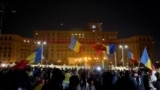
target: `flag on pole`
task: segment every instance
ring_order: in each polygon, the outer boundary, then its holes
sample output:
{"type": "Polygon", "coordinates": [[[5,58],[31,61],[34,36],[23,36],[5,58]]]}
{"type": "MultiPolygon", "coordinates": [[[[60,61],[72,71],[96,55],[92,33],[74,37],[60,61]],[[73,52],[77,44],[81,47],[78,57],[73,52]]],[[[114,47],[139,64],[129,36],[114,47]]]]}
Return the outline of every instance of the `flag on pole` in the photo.
{"type": "Polygon", "coordinates": [[[39,48],[28,56],[26,59],[27,60],[29,64],[38,63],[42,60],[43,56],[42,55],[42,47],[39,48]]]}
{"type": "Polygon", "coordinates": [[[69,46],[69,48],[77,53],[79,53],[81,49],[81,43],[78,41],[77,41],[75,36],[73,35],[71,38],[69,46]]]}
{"type": "Polygon", "coordinates": [[[115,51],[115,44],[110,44],[108,45],[109,49],[106,50],[110,53],[108,54],[113,54],[115,51]]]}
{"type": "Polygon", "coordinates": [[[14,67],[13,65],[13,68],[18,69],[23,69],[28,65],[26,64],[30,64],[39,63],[42,59],[42,48],[41,47],[39,48],[32,53],[26,58],[23,60],[22,60],[15,65],[14,67]]]}
{"type": "Polygon", "coordinates": [[[150,59],[148,55],[148,53],[146,47],[145,47],[143,52],[141,58],[140,62],[145,65],[148,69],[153,70],[153,66],[152,65],[154,64],[152,64],[150,59]]]}
{"type": "Polygon", "coordinates": [[[106,49],[105,45],[98,43],[94,44],[93,43],[91,47],[95,50],[98,55],[102,55],[104,50],[105,52],[106,50],[106,49]]]}
{"type": "Polygon", "coordinates": [[[16,69],[21,70],[25,69],[26,65],[27,67],[28,61],[26,60],[21,60],[21,61],[17,63],[17,64],[12,67],[12,68],[16,69]]]}
{"type": "Polygon", "coordinates": [[[137,59],[134,55],[129,49],[127,54],[128,58],[129,59],[133,61],[136,61],[137,59]]]}
{"type": "Polygon", "coordinates": [[[110,59],[110,55],[114,53],[115,51],[115,44],[108,44],[110,45],[106,45],[106,56],[108,59],[109,60],[110,59]]]}

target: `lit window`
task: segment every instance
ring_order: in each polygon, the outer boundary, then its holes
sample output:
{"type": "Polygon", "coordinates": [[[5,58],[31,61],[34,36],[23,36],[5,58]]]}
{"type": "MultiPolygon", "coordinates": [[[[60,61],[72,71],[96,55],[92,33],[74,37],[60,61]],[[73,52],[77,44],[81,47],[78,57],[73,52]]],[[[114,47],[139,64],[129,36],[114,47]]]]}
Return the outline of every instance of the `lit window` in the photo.
{"type": "Polygon", "coordinates": [[[35,35],[38,35],[38,33],[35,33],[35,35]]]}
{"type": "Polygon", "coordinates": [[[30,43],[29,39],[28,41],[27,39],[27,43],[30,43]]]}
{"type": "Polygon", "coordinates": [[[97,30],[92,30],[94,32],[97,30]]]}

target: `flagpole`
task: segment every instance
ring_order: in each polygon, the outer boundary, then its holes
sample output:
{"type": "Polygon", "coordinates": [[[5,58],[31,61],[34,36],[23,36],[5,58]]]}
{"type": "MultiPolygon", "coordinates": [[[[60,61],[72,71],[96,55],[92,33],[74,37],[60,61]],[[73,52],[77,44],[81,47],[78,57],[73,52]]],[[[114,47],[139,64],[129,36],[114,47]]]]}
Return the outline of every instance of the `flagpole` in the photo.
{"type": "Polygon", "coordinates": [[[102,55],[103,54],[100,55],[101,65],[102,69],[105,69],[104,61],[102,55]]]}
{"type": "Polygon", "coordinates": [[[129,58],[127,58],[127,66],[129,69],[129,65],[130,61],[129,63],[129,58]]]}
{"type": "Polygon", "coordinates": [[[139,70],[140,64],[140,60],[137,67],[137,72],[139,70]]]}
{"type": "Polygon", "coordinates": [[[114,52],[114,56],[115,62],[115,67],[117,67],[117,63],[116,52],[114,52]]]}
{"type": "Polygon", "coordinates": [[[132,60],[133,66],[134,69],[134,62],[132,60]]]}
{"type": "Polygon", "coordinates": [[[41,46],[42,51],[41,56],[41,64],[43,64],[43,57],[44,59],[43,55],[44,49],[43,51],[43,46],[46,45],[46,42],[42,42],[38,41],[37,44],[41,46]]]}
{"type": "Polygon", "coordinates": [[[41,44],[42,53],[41,54],[41,65],[43,62],[42,63],[43,58],[43,44],[41,44]]]}

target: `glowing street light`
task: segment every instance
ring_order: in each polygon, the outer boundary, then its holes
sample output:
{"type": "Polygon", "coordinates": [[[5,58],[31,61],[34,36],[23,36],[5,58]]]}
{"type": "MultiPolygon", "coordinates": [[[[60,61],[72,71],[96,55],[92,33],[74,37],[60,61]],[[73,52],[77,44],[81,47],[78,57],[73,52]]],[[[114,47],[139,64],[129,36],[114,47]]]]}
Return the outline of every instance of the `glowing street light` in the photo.
{"type": "Polygon", "coordinates": [[[121,61],[122,61],[124,67],[124,49],[127,49],[128,47],[128,45],[119,45],[119,47],[121,50],[122,57],[121,61]]]}
{"type": "Polygon", "coordinates": [[[47,44],[46,42],[42,42],[38,41],[37,44],[40,45],[41,45],[42,50],[41,59],[41,63],[42,65],[42,61],[44,58],[43,51],[44,53],[43,46],[47,44]]]}

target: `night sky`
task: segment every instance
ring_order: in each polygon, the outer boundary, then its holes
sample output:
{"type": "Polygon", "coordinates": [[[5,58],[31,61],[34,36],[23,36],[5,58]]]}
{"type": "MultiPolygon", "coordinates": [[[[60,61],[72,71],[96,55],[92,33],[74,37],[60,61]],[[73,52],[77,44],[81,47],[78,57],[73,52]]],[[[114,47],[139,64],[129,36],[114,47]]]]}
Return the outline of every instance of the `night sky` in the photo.
{"type": "Polygon", "coordinates": [[[160,61],[160,41],[159,37],[160,33],[159,34],[160,26],[160,16],[159,12],[160,6],[160,2],[148,1],[129,1],[125,2],[125,1],[118,2],[115,0],[71,0],[58,0],[58,2],[55,1],[57,0],[34,0],[30,1],[14,0],[9,1],[5,0],[3,2],[8,4],[13,8],[11,9],[16,10],[16,13],[11,13],[10,10],[9,6],[6,6],[5,11],[5,13],[3,19],[3,33],[9,33],[18,34],[22,36],[29,37],[33,37],[33,31],[36,30],[71,30],[77,28],[86,28],[87,24],[90,22],[102,22],[102,26],[104,31],[118,31],[118,38],[124,38],[129,37],[135,35],[149,35],[153,36],[155,44],[154,43],[155,49],[155,58],[160,61]]]}

